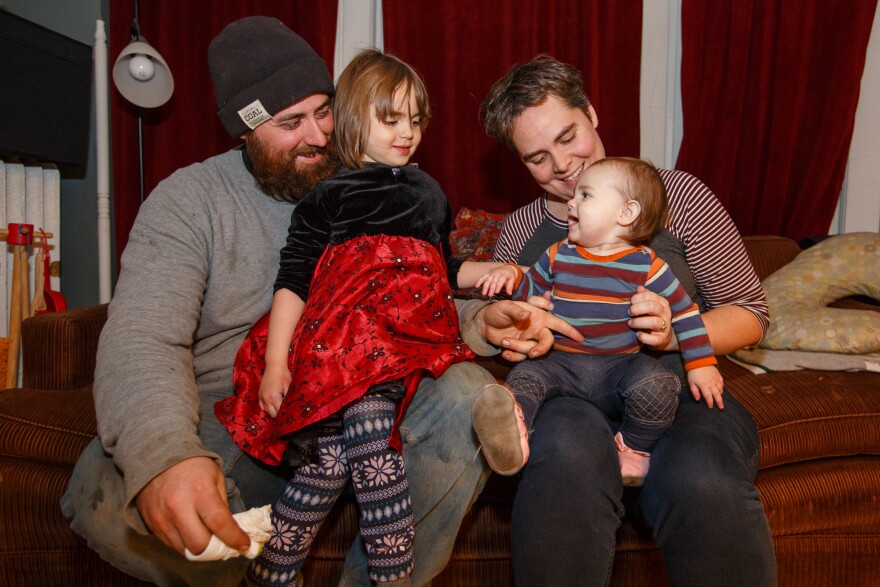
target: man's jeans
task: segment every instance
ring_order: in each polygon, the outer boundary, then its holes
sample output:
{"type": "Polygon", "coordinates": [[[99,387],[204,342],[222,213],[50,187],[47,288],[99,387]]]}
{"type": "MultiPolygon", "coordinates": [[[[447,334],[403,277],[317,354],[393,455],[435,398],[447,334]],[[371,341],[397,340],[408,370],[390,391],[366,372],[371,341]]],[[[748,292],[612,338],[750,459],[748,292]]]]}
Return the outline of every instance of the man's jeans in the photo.
{"type": "MultiPolygon", "coordinates": [[[[477,455],[477,445],[471,423],[472,404],[479,390],[494,379],[483,369],[470,362],[453,365],[439,380],[425,378],[407,411],[401,430],[415,520],[415,585],[424,585],[443,570],[448,560],[462,519],[481,491],[489,472],[482,457],[477,455]]],[[[95,438],[80,457],[61,505],[75,531],[86,538],[90,547],[110,563],[133,576],[162,585],[238,585],[250,560],[241,558],[220,562],[189,562],[154,537],[139,534],[126,525],[122,517],[124,494],[122,479],[111,458],[104,453],[99,441],[95,438]]],[[[213,403],[222,398],[203,398],[200,432],[204,446],[223,457],[230,507],[235,512],[275,502],[287,479],[274,475],[271,469],[243,455],[213,415],[213,403]]],[[[348,553],[340,586],[370,585],[364,548],[358,538],[348,553]]]]}

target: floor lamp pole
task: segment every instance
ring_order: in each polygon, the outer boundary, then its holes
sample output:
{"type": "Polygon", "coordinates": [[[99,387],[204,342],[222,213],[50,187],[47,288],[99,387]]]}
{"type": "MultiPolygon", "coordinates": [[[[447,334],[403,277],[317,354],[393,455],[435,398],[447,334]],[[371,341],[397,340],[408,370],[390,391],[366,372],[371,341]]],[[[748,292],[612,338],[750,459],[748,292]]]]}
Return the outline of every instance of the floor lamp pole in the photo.
{"type": "Polygon", "coordinates": [[[109,171],[109,120],[107,46],[104,23],[100,18],[96,23],[94,55],[96,115],[97,183],[97,229],[98,251],[99,303],[107,303],[111,299],[111,250],[110,243],[111,237],[109,171]]]}

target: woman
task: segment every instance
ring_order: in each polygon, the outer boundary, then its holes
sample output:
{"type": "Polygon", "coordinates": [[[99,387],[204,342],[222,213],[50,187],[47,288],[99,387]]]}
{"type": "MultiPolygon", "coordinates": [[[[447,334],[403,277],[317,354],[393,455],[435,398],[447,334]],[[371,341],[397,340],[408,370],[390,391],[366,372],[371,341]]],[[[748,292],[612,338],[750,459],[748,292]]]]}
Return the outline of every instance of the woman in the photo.
{"type": "MultiPolygon", "coordinates": [[[[693,401],[685,385],[673,426],[659,441],[652,456],[652,466],[640,495],[640,507],[664,556],[668,576],[674,585],[772,585],[776,582],[775,559],[768,524],[754,484],[758,461],[758,434],[749,413],[729,395],[722,412],[693,401]]],[[[529,464],[525,467],[514,505],[512,528],[512,548],[516,585],[597,585],[609,583],[615,549],[615,535],[623,513],[621,480],[613,437],[619,425],[586,401],[563,397],[546,402],[535,424],[529,464]],[[546,541],[548,530],[556,537],[546,541]]],[[[513,66],[506,76],[494,84],[482,107],[487,133],[510,146],[545,192],[538,200],[513,213],[504,226],[495,260],[529,265],[552,243],[563,239],[567,231],[567,205],[582,170],[606,155],[597,131],[598,117],[585,94],[579,71],[544,55],[525,63],[513,66]]],[[[669,196],[670,222],[651,245],[670,266],[700,305],[715,354],[725,354],[760,340],[768,324],[768,311],[762,290],[731,219],[709,189],[684,171],[660,170],[669,196]]],[[[643,289],[632,298],[630,325],[646,346],[666,352],[679,347],[670,330],[671,314],[667,301],[643,289]]],[[[508,341],[507,358],[534,356],[526,341],[508,341]]],[[[682,372],[678,355],[669,353],[664,362],[682,372]]]]}

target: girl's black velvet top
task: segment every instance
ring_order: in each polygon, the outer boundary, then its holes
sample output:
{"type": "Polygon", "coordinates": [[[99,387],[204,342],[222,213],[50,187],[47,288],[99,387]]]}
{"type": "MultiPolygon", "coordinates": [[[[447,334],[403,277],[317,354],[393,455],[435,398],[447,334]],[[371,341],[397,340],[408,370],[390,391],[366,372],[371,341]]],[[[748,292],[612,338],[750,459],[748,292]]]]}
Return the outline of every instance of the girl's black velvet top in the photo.
{"type": "Polygon", "coordinates": [[[281,250],[280,268],[274,289],[290,289],[305,301],[317,262],[327,245],[337,245],[355,237],[366,235],[410,236],[440,247],[446,263],[449,280],[453,289],[457,288],[457,274],[462,262],[452,257],[449,241],[451,210],[448,202],[438,183],[415,165],[395,167],[377,163],[366,163],[363,169],[342,168],[337,175],[320,182],[294,209],[286,246],[281,250]]]}

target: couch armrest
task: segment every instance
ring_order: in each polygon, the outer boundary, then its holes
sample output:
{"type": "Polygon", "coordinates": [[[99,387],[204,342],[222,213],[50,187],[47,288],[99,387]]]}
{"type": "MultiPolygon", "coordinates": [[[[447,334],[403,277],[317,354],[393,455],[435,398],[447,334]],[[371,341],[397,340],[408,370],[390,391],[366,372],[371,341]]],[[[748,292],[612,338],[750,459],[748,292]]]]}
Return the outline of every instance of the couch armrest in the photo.
{"type": "Polygon", "coordinates": [[[0,458],[11,457],[42,463],[69,465],[75,464],[81,452],[96,434],[96,421],[91,385],[81,388],[68,390],[50,389],[52,390],[17,388],[0,392],[0,458]]]}
{"type": "Polygon", "coordinates": [[[26,388],[51,389],[72,389],[84,387],[93,382],[98,339],[107,317],[107,304],[54,313],[42,314],[22,321],[22,341],[23,365],[22,386],[26,388]]]}

